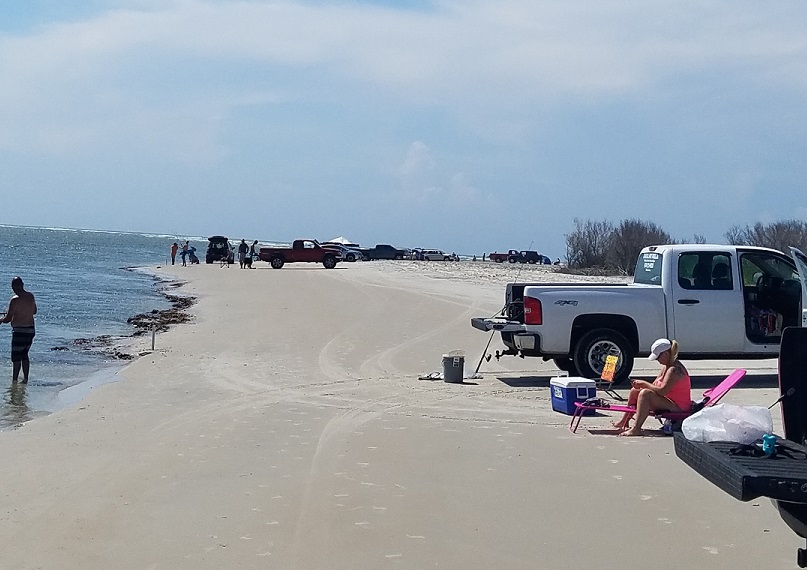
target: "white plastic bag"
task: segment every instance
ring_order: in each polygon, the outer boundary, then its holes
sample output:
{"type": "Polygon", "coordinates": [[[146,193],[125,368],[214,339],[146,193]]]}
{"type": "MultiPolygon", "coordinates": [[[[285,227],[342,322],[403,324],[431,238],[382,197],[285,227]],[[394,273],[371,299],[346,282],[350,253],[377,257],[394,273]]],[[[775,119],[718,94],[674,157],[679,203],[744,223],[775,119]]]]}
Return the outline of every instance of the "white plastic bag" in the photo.
{"type": "Polygon", "coordinates": [[[721,404],[711,407],[707,407],[685,419],[682,424],[682,432],[688,440],[699,442],[728,441],[749,444],[760,438],[766,433],[772,433],[773,429],[771,413],[767,408],[759,406],[740,406],[729,404],[721,404]]]}

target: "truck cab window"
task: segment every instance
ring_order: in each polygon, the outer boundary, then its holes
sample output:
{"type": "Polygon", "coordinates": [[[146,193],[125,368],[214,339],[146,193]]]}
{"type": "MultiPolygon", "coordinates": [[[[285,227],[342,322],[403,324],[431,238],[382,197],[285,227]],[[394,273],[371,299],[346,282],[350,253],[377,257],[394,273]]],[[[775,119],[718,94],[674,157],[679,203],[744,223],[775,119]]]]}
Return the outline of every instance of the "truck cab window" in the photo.
{"type": "Polygon", "coordinates": [[[689,290],[733,290],[733,279],[730,255],[720,252],[692,252],[679,255],[678,272],[678,281],[681,288],[689,290]]]}
{"type": "Polygon", "coordinates": [[[647,252],[641,254],[635,270],[634,283],[641,284],[661,285],[662,253],[647,252]]]}
{"type": "Polygon", "coordinates": [[[745,304],[746,334],[751,342],[764,343],[778,342],[783,329],[788,326],[799,326],[800,283],[796,271],[786,258],[764,253],[744,253],[741,258],[742,279],[745,304]]]}

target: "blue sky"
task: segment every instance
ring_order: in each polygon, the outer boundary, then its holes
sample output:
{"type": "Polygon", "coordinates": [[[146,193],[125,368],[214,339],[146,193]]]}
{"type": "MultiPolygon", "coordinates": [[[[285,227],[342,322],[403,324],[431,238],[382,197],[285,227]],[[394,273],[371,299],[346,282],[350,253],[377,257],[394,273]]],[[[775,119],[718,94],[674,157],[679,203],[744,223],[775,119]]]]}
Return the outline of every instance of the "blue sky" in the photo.
{"type": "Polygon", "coordinates": [[[731,225],[807,216],[807,2],[602,1],[346,1],[104,0],[67,2],[0,0],[0,223],[284,240],[344,236],[363,244],[392,243],[401,247],[434,247],[465,253],[529,247],[560,257],[574,218],[651,220],[681,239],[699,233],[716,242],[731,225]]]}

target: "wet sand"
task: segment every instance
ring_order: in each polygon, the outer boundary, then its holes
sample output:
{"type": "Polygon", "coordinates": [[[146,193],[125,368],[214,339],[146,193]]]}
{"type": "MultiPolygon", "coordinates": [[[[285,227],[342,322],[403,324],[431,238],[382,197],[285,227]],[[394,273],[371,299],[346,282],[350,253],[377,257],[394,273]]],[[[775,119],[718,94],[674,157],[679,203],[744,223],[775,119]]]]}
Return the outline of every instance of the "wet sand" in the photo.
{"type": "MultiPolygon", "coordinates": [[[[562,568],[580,564],[629,568],[792,568],[801,541],[783,524],[767,499],[741,504],[714,487],[676,459],[670,438],[652,437],[625,440],[602,434],[612,417],[589,418],[576,436],[567,431],[569,417],[550,411],[548,383],[555,367],[538,359],[494,359],[482,365],[483,378],[456,385],[416,378],[440,369],[443,352],[465,349],[467,369],[474,369],[488,336],[469,327],[470,317],[492,315],[501,308],[504,284],[520,271],[520,279],[570,281],[546,268],[521,268],[485,263],[378,262],[340,265],[334,271],[304,264],[273,270],[261,262],[252,271],[210,265],[160,268],[156,272],[187,282],[178,292],[199,298],[190,322],[157,336],[157,350],[126,366],[119,382],[97,387],[79,404],[0,435],[3,459],[0,537],[4,545],[0,568],[33,568],[562,568]]],[[[775,361],[704,362],[689,366],[703,386],[742,363],[752,372],[745,385],[733,390],[725,401],[768,405],[776,398],[775,361]]],[[[656,364],[641,362],[635,375],[654,375],[656,364]]]]}

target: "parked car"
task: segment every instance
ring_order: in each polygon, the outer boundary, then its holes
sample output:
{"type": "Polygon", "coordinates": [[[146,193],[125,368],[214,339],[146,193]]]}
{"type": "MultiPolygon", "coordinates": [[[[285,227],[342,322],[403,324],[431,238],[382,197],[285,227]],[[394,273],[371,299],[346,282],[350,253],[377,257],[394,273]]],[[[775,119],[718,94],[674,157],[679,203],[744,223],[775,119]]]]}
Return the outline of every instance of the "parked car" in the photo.
{"type": "Polygon", "coordinates": [[[508,260],[511,263],[519,262],[520,263],[539,264],[543,263],[544,256],[536,251],[531,250],[515,251],[511,251],[508,260]]]}
{"type": "Polygon", "coordinates": [[[206,263],[210,264],[216,261],[224,261],[228,263],[234,263],[234,253],[227,237],[223,236],[212,236],[208,238],[209,241],[206,253],[206,263]]]}
{"type": "Polygon", "coordinates": [[[398,249],[388,244],[379,244],[372,248],[365,248],[361,249],[362,252],[368,260],[382,260],[403,259],[406,254],[405,250],[398,249]]]}
{"type": "Polygon", "coordinates": [[[512,283],[507,285],[505,296],[506,318],[473,318],[470,323],[476,329],[500,332],[508,355],[537,356],[554,360],[559,369],[588,378],[596,378],[602,373],[606,357],[612,355],[618,357],[614,382],[627,380],[636,356],[648,356],[652,343],[659,338],[673,338],[680,342],[682,359],[729,359],[774,358],[778,353],[782,330],[789,326],[807,326],[807,257],[791,247],[792,259],[779,251],[759,247],[697,244],[647,246],[639,255],[633,284],[551,284],[512,283]]]}
{"type": "Polygon", "coordinates": [[[286,263],[301,262],[312,262],[321,263],[326,269],[333,269],[342,258],[340,252],[332,246],[322,246],[315,240],[295,240],[290,248],[265,247],[259,249],[259,258],[269,263],[275,269],[281,269],[286,263]]]}
{"type": "Polygon", "coordinates": [[[494,262],[501,263],[505,261],[512,263],[547,264],[552,264],[551,259],[546,256],[541,254],[536,251],[528,250],[523,250],[521,251],[512,249],[505,253],[500,253],[494,252],[489,254],[489,259],[494,262]]]}
{"type": "Polygon", "coordinates": [[[428,261],[448,261],[455,260],[456,255],[452,254],[448,254],[441,250],[431,249],[424,249],[421,253],[422,259],[428,261]]]}
{"type": "Polygon", "coordinates": [[[519,252],[516,250],[510,250],[506,253],[501,253],[493,252],[489,254],[488,258],[492,261],[498,263],[502,263],[509,260],[511,256],[516,256],[519,252]]]}
{"type": "Polygon", "coordinates": [[[348,262],[363,261],[367,259],[364,253],[360,250],[356,248],[350,247],[340,244],[330,242],[321,244],[323,247],[336,249],[340,252],[342,259],[348,262]]]}

